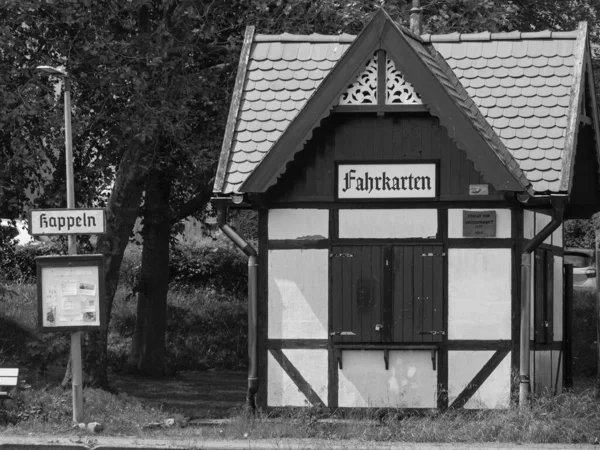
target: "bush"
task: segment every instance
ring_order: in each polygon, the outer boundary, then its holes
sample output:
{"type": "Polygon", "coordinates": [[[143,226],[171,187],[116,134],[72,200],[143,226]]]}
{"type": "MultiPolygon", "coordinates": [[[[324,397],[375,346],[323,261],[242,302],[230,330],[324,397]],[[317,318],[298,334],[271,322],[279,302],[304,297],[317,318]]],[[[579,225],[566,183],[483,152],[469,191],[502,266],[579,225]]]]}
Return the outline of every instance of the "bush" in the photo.
{"type": "Polygon", "coordinates": [[[219,291],[226,291],[235,295],[243,295],[247,288],[247,259],[239,250],[228,247],[195,247],[187,246],[173,249],[171,253],[169,272],[171,282],[182,288],[210,288],[219,291]]]}
{"type": "Polygon", "coordinates": [[[589,292],[579,292],[575,291],[573,297],[573,337],[572,341],[573,361],[573,375],[585,377],[594,376],[597,372],[597,358],[596,329],[597,325],[596,316],[597,315],[595,293],[589,292]]]}
{"type": "MultiPolygon", "coordinates": [[[[172,288],[168,295],[166,334],[166,365],[170,371],[191,370],[203,370],[212,368],[227,369],[238,369],[247,367],[247,306],[245,301],[210,289],[188,289],[172,288]]],[[[135,302],[129,301],[124,291],[119,291],[114,304],[109,337],[109,358],[112,368],[117,371],[126,369],[135,323],[135,302]]]]}
{"type": "Polygon", "coordinates": [[[171,301],[167,309],[167,329],[166,334],[167,356],[167,366],[172,370],[202,370],[211,368],[228,369],[238,369],[247,367],[247,303],[209,290],[197,290],[195,291],[174,292],[171,296],[171,301]]]}
{"type": "Polygon", "coordinates": [[[46,244],[39,244],[21,246],[8,244],[4,245],[0,249],[3,257],[0,263],[0,270],[6,280],[19,283],[35,283],[37,275],[35,258],[41,256],[45,256],[61,254],[66,254],[66,246],[61,243],[50,243],[46,244]]]}

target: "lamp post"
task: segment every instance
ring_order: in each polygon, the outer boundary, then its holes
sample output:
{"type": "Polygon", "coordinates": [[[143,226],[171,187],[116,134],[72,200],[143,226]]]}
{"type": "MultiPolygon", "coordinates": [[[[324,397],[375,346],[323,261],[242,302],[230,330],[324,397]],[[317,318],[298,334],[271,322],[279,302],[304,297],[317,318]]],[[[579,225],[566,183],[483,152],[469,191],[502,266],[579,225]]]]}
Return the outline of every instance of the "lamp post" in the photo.
{"type": "MultiPolygon", "coordinates": [[[[64,108],[65,130],[65,150],[66,172],[67,209],[75,209],[75,203],[72,142],[70,89],[70,75],[63,69],[43,65],[35,67],[36,69],[61,78],[64,85],[64,108]]],[[[73,420],[78,423],[82,421],[83,417],[82,369],[81,342],[81,331],[76,331],[71,333],[71,358],[72,380],[73,406],[73,420]]],[[[76,235],[68,235],[68,255],[77,255],[76,235]]]]}

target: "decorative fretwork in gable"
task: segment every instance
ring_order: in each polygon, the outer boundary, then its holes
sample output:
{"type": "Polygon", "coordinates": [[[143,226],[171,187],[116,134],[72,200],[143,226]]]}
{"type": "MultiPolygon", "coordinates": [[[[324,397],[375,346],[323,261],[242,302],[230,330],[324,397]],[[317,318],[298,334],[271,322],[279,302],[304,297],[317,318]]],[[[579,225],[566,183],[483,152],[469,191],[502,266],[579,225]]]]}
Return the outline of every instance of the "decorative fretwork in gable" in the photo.
{"type": "Polygon", "coordinates": [[[386,104],[423,104],[420,96],[414,89],[411,83],[405,80],[403,76],[396,68],[393,60],[387,58],[386,65],[386,104]]]}
{"type": "Polygon", "coordinates": [[[396,68],[393,60],[387,58],[385,50],[379,50],[374,53],[373,57],[368,61],[364,70],[339,98],[339,105],[377,105],[381,106],[390,105],[423,105],[420,95],[416,92],[413,87],[396,68]]]}
{"type": "Polygon", "coordinates": [[[364,71],[358,76],[355,82],[348,87],[347,91],[340,96],[339,103],[341,105],[354,105],[365,104],[372,105],[377,104],[377,78],[378,64],[377,51],[373,58],[369,60],[364,71]]]}

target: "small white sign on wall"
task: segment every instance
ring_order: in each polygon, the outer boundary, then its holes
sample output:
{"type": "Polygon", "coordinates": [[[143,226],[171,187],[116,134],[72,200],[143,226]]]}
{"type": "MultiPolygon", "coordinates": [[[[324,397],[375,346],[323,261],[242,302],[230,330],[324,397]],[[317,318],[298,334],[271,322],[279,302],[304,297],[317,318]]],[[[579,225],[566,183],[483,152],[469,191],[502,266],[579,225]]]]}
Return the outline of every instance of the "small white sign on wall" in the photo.
{"type": "Polygon", "coordinates": [[[338,163],[337,168],[337,184],[336,193],[338,199],[435,199],[437,195],[437,167],[435,163],[394,163],[376,164],[338,163]]]}

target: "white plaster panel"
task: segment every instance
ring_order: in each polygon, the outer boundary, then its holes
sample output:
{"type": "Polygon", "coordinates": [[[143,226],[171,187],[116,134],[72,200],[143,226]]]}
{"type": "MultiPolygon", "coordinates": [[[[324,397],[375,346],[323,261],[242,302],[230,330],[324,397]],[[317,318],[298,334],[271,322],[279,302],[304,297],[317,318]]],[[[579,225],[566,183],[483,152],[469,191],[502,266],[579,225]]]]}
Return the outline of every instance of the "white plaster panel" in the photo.
{"type": "Polygon", "coordinates": [[[329,232],[329,211],[324,209],[270,209],[268,215],[268,239],[327,239],[329,232]]]}
{"type": "MultiPolygon", "coordinates": [[[[535,233],[536,235],[540,233],[540,232],[545,226],[549,224],[552,219],[550,215],[543,214],[536,212],[535,215],[535,233]]],[[[550,235],[544,242],[544,244],[552,244],[552,235],[550,235]]]]}
{"type": "Polygon", "coordinates": [[[268,337],[272,339],[290,339],[327,338],[328,322],[328,250],[270,250],[268,260],[268,337]]]}
{"type": "Polygon", "coordinates": [[[553,232],[552,237],[552,245],[560,247],[563,247],[563,225],[561,225],[553,232]]]}
{"type": "Polygon", "coordinates": [[[448,238],[463,238],[463,211],[496,211],[496,234],[495,238],[511,238],[511,211],[508,209],[448,209],[448,238]]]}
{"type": "Polygon", "coordinates": [[[559,256],[554,256],[553,277],[553,291],[554,295],[553,308],[553,341],[562,341],[563,337],[563,258],[559,256]]]}
{"type": "Polygon", "coordinates": [[[531,239],[534,237],[535,229],[535,212],[526,210],[524,212],[524,239],[531,239]]]}
{"type": "MultiPolygon", "coordinates": [[[[507,408],[510,403],[510,369],[511,354],[509,353],[464,406],[467,409],[484,409],[507,408]]],[[[453,402],[494,354],[496,351],[450,351],[448,358],[448,379],[449,405],[453,402]]]]}
{"type": "Polygon", "coordinates": [[[536,375],[535,356],[536,352],[534,351],[530,351],[530,392],[536,392],[536,375]]]}
{"type": "Polygon", "coordinates": [[[438,213],[436,209],[416,209],[378,210],[374,209],[346,210],[341,209],[339,213],[339,238],[434,238],[438,231],[438,213]]]}
{"type": "MultiPolygon", "coordinates": [[[[284,349],[284,354],[312,388],[326,406],[328,401],[328,351],[323,349],[284,349]]],[[[309,401],[269,352],[268,359],[268,377],[267,400],[268,406],[311,406],[309,401]]]]}
{"type": "Polygon", "coordinates": [[[384,352],[373,350],[346,350],[342,352],[343,370],[338,370],[339,384],[338,401],[340,407],[391,407],[414,408],[437,408],[437,371],[433,370],[431,351],[402,350],[389,352],[389,370],[385,370],[384,357],[384,352]]]}
{"type": "Polygon", "coordinates": [[[511,249],[449,249],[448,259],[448,333],[449,339],[511,339],[511,249]]]}

